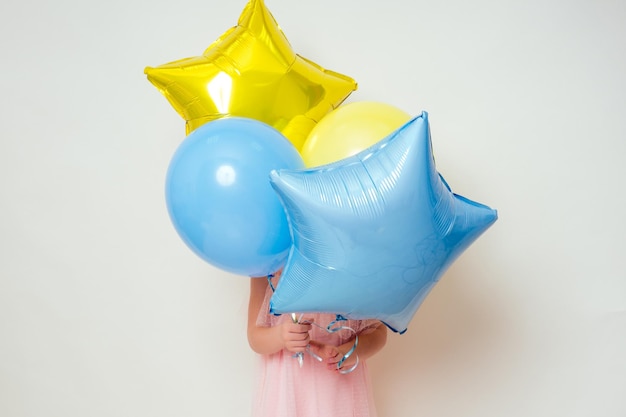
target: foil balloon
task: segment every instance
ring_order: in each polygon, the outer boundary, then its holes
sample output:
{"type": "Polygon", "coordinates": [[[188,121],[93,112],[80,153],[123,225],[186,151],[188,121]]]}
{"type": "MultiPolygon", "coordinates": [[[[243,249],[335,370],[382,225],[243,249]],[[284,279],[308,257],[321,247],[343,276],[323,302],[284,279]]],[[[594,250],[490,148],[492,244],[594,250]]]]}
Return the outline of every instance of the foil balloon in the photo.
{"type": "Polygon", "coordinates": [[[304,143],[300,152],[307,167],[314,167],[334,162],[353,155],[376,143],[387,136],[410,120],[411,116],[402,110],[386,103],[363,101],[343,105],[326,115],[312,130],[304,143]]]}
{"type": "Polygon", "coordinates": [[[352,78],[323,68],[317,64],[298,55],[294,52],[282,31],[262,0],[250,0],[243,11],[236,26],[228,30],[206,49],[202,55],[179,60],[152,68],[144,69],[149,81],[166,97],[174,108],[186,121],[187,134],[207,122],[229,116],[238,116],[256,119],[272,126],[284,134],[299,150],[311,129],[330,111],[341,104],[357,86],[352,78]]]}
{"type": "Polygon", "coordinates": [[[436,169],[433,157],[427,115],[423,113],[374,145],[353,156],[328,165],[305,170],[279,170],[271,172],[271,181],[286,210],[293,238],[293,244],[279,283],[270,301],[270,310],[276,314],[291,312],[327,312],[354,319],[373,318],[380,320],[393,330],[402,333],[429,292],[454,260],[497,219],[497,211],[453,193],[436,169]]]}
{"type": "Polygon", "coordinates": [[[269,172],[276,169],[300,169],[304,167],[300,155],[290,142],[279,132],[264,123],[251,119],[232,117],[205,124],[192,132],[180,145],[171,159],[166,178],[166,200],[169,214],[176,231],[189,248],[208,263],[230,272],[250,276],[263,276],[275,271],[284,264],[292,242],[285,212],[269,181],[269,172]]]}

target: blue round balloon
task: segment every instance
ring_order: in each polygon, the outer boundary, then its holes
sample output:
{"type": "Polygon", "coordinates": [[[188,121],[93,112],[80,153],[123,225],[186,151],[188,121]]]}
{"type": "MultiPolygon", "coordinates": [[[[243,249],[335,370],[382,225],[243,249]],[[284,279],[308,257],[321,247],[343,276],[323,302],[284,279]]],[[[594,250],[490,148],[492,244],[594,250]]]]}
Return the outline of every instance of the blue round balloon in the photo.
{"type": "Polygon", "coordinates": [[[249,276],[262,276],[274,272],[284,264],[292,242],[285,212],[278,197],[270,185],[269,172],[278,169],[303,169],[304,164],[297,150],[281,133],[264,123],[251,119],[234,117],[212,121],[196,129],[181,143],[170,163],[166,180],[166,201],[170,217],[175,228],[186,245],[207,262],[226,271],[249,276]]]}

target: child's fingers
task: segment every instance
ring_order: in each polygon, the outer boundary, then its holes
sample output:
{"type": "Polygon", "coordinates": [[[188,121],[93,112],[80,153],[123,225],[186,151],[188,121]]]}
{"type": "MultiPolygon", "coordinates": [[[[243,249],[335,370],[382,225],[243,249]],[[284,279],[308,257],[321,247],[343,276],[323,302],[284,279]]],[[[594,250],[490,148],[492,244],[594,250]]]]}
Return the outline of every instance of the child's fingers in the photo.
{"type": "Polygon", "coordinates": [[[337,351],[333,357],[328,358],[326,362],[327,369],[333,371],[339,371],[342,369],[349,368],[354,365],[353,355],[351,356],[344,361],[340,367],[337,366],[344,357],[344,355],[341,351],[337,351]]]}
{"type": "Polygon", "coordinates": [[[343,357],[343,353],[336,349],[333,349],[328,355],[326,359],[326,363],[330,365],[336,365],[343,357]]]}
{"type": "Polygon", "coordinates": [[[284,343],[286,348],[291,351],[295,352],[299,352],[304,351],[309,343],[309,336],[306,332],[304,333],[287,333],[284,339],[284,343]]]}
{"type": "Polygon", "coordinates": [[[309,332],[289,332],[286,336],[287,339],[295,341],[309,341],[310,337],[308,333],[309,332]]]}
{"type": "Polygon", "coordinates": [[[306,341],[290,341],[285,345],[286,349],[292,352],[303,352],[308,344],[306,341]]]}
{"type": "Polygon", "coordinates": [[[309,332],[311,329],[311,325],[307,323],[287,323],[286,326],[289,332],[294,333],[302,333],[309,332]]]}
{"type": "Polygon", "coordinates": [[[308,344],[310,339],[309,333],[310,325],[304,325],[292,323],[284,323],[281,327],[281,337],[283,345],[287,350],[294,352],[300,352],[304,350],[308,344]]]}

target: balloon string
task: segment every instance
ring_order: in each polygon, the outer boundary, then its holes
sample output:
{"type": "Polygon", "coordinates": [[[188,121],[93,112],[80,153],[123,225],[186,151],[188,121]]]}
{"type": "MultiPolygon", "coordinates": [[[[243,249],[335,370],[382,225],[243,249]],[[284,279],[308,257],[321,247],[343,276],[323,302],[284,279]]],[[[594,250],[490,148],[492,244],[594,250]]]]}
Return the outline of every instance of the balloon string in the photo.
{"type": "MultiPolygon", "coordinates": [[[[291,356],[295,358],[298,360],[298,361],[300,368],[303,366],[304,354],[303,352],[298,352],[291,356]]],[[[302,315],[298,318],[295,313],[291,313],[291,318],[293,323],[299,323],[302,317],[302,315]]],[[[309,350],[310,345],[307,345],[306,348],[309,353],[311,353],[309,350]]]]}
{"type": "MultiPolygon", "coordinates": [[[[345,321],[346,319],[337,314],[337,318],[330,323],[325,327],[322,326],[314,322],[310,324],[326,331],[330,333],[334,333],[343,330],[347,330],[354,334],[354,342],[350,349],[343,356],[336,366],[339,373],[344,375],[352,372],[359,366],[359,358],[357,354],[355,363],[350,368],[344,369],[342,368],[343,364],[355,351],[358,345],[358,335],[356,331],[350,327],[346,326],[341,326],[333,327],[340,321],[345,321]]],[[[315,359],[321,362],[323,358],[316,354],[310,349],[310,345],[307,346],[305,351],[315,359]]],[[[300,366],[302,368],[304,352],[298,352],[292,356],[298,360],[300,366]]],[[[294,312],[291,315],[293,323],[300,323],[302,318],[303,312],[298,318],[294,312]]]]}
{"type": "MultiPolygon", "coordinates": [[[[343,364],[355,351],[358,345],[358,335],[356,331],[350,327],[346,326],[342,326],[332,327],[342,321],[346,321],[347,319],[337,313],[336,318],[325,327],[313,322],[311,324],[330,333],[334,333],[343,330],[351,331],[355,335],[353,346],[342,357],[342,358],[337,364],[337,369],[340,374],[348,374],[354,371],[359,366],[359,358],[356,354],[356,360],[354,365],[346,369],[342,369],[343,364]]],[[[291,356],[297,359],[300,367],[303,367],[304,356],[304,352],[298,352],[291,356]]],[[[307,345],[305,351],[311,356],[318,361],[323,361],[323,358],[316,354],[311,350],[310,345],[307,345]]],[[[300,323],[303,316],[302,312],[299,317],[295,313],[291,313],[291,318],[294,323],[300,323]]],[[[267,280],[272,292],[275,292],[275,288],[272,282],[273,274],[267,274],[267,280]]]]}
{"type": "Polygon", "coordinates": [[[275,293],[275,288],[272,282],[272,278],[275,276],[272,274],[268,274],[267,276],[267,280],[270,287],[273,293],[274,291],[275,293]]]}
{"type": "Polygon", "coordinates": [[[340,315],[337,315],[335,320],[328,324],[326,329],[329,333],[333,333],[337,332],[341,330],[345,330],[349,331],[354,334],[354,342],[350,349],[344,354],[342,358],[337,364],[337,370],[342,374],[349,374],[357,368],[359,364],[359,358],[357,353],[356,358],[354,365],[347,369],[342,369],[343,364],[355,351],[358,345],[358,335],[356,331],[350,327],[346,326],[340,326],[334,327],[337,323],[342,321],[346,321],[346,319],[340,315]]]}

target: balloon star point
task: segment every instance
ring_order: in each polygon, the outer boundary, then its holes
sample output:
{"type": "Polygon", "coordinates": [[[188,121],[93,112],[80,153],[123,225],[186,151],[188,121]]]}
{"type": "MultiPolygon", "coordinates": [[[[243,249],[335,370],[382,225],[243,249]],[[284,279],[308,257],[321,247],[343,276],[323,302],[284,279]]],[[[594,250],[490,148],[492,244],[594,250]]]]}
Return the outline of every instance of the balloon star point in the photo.
{"type": "Polygon", "coordinates": [[[293,246],[278,286],[271,300],[271,308],[274,313],[297,312],[328,312],[356,319],[373,318],[381,320],[394,330],[404,332],[420,304],[444,272],[461,253],[498,218],[495,210],[452,193],[435,168],[427,116],[425,112],[373,146],[353,156],[331,164],[307,170],[283,170],[272,172],[271,182],[281,199],[288,215],[293,237],[293,246]]]}
{"type": "Polygon", "coordinates": [[[296,54],[274,18],[262,0],[251,0],[244,9],[236,26],[229,29],[207,48],[202,55],[178,60],[155,67],[147,67],[144,71],[148,79],[168,100],[172,106],[186,121],[187,134],[208,121],[230,116],[247,117],[261,121],[279,130],[299,149],[310,131],[324,115],[341,104],[356,88],[356,82],[348,76],[328,70],[296,54]]]}

